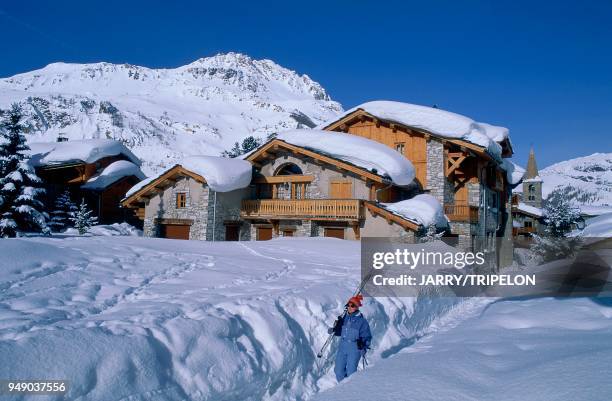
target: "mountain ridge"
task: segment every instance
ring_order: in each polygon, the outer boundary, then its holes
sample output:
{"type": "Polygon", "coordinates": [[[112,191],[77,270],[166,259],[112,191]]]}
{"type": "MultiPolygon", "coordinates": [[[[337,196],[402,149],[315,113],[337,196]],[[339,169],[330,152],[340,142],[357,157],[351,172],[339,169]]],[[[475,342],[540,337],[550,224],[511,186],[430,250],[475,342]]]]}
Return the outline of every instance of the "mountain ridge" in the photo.
{"type": "Polygon", "coordinates": [[[25,110],[28,142],[55,141],[60,135],[69,139],[110,138],[122,141],[143,161],[143,170],[150,175],[173,164],[184,157],[197,154],[217,155],[250,134],[262,138],[273,132],[300,127],[310,127],[337,116],[342,110],[342,106],[331,99],[323,87],[305,74],[299,74],[267,59],[257,60],[240,53],[226,53],[198,59],[184,66],[157,69],[129,64],[116,64],[104,62],[80,64],[66,63],[52,63],[40,69],[0,79],[0,109],[7,109],[12,102],[18,102],[25,110]]]}

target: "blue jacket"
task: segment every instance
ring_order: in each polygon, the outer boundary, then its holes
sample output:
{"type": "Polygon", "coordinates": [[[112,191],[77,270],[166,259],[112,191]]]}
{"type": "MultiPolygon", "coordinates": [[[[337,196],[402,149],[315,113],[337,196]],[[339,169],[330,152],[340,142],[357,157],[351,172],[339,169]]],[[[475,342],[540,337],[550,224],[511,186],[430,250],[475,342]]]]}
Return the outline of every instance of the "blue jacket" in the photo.
{"type": "Polygon", "coordinates": [[[372,337],[369,325],[367,321],[360,312],[356,312],[353,314],[346,314],[342,322],[342,328],[340,333],[341,341],[341,345],[346,344],[347,345],[353,343],[357,347],[357,340],[360,339],[365,344],[365,348],[369,348],[372,337]]]}

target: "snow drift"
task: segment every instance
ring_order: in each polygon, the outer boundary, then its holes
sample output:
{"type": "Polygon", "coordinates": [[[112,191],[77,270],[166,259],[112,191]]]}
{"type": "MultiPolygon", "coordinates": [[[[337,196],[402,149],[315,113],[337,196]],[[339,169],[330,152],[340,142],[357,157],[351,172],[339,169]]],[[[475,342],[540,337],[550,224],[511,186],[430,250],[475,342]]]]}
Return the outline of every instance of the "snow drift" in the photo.
{"type": "MultiPolygon", "coordinates": [[[[14,257],[0,260],[0,354],[6,363],[0,364],[0,378],[64,378],[71,381],[69,399],[92,400],[304,400],[321,390],[335,385],[331,359],[318,360],[315,355],[327,337],[327,330],[359,282],[359,242],[330,239],[281,239],[263,242],[200,242],[131,237],[93,237],[15,239],[0,241],[0,252],[14,257]]],[[[388,298],[367,300],[363,310],[373,329],[374,345],[370,358],[371,363],[399,352],[441,315],[452,308],[457,299],[388,298]]],[[[38,395],[23,399],[44,399],[38,395]]]]}

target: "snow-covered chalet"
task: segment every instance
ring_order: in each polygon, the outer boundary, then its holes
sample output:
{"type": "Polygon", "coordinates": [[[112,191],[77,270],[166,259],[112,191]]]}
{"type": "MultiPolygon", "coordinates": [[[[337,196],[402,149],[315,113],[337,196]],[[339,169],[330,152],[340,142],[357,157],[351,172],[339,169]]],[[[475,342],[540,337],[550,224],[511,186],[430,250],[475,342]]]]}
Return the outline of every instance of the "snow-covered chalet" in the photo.
{"type": "Polygon", "coordinates": [[[38,142],[29,144],[31,161],[36,170],[38,176],[42,179],[45,190],[45,202],[50,210],[59,195],[67,189],[70,193],[72,200],[78,204],[83,198],[101,223],[121,222],[133,216],[120,207],[120,202],[130,188],[145,178],[140,168],[141,162],[132,152],[119,141],[108,139],[87,139],[53,142],[38,142]]]}
{"type": "Polygon", "coordinates": [[[464,116],[434,108],[390,101],[376,101],[360,105],[315,129],[295,130],[281,133],[241,159],[226,159],[208,156],[192,157],[157,176],[145,180],[130,190],[122,204],[133,209],[144,222],[144,235],[201,240],[264,240],[279,236],[327,236],[348,239],[367,237],[402,237],[409,242],[433,229],[456,238],[459,247],[486,250],[503,266],[510,261],[512,252],[510,203],[511,189],[522,177],[509,160],[513,152],[507,129],[477,122],[464,116]]]}

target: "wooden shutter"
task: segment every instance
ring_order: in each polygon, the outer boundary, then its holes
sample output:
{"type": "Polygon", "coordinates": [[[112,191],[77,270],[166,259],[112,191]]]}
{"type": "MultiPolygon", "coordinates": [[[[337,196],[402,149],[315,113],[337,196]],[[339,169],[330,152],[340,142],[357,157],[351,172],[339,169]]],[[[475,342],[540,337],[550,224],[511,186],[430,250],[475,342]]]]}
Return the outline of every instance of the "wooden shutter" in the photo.
{"type": "Polygon", "coordinates": [[[335,199],[352,199],[352,183],[349,181],[330,181],[330,198],[335,199]]]}

